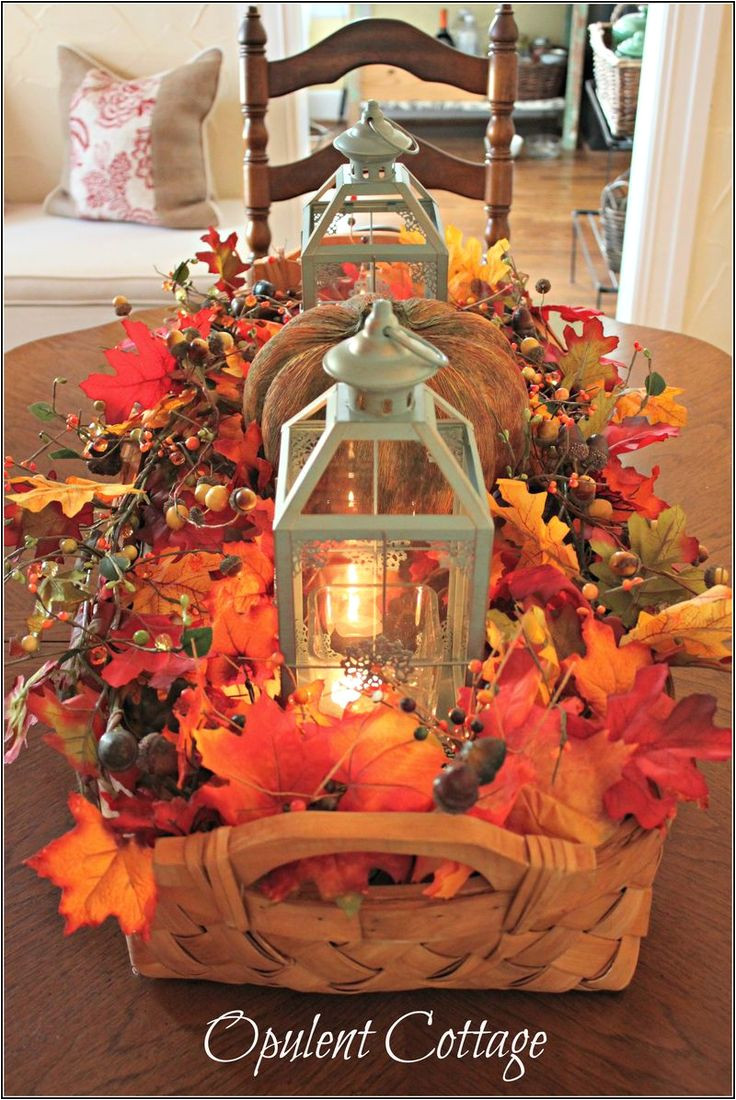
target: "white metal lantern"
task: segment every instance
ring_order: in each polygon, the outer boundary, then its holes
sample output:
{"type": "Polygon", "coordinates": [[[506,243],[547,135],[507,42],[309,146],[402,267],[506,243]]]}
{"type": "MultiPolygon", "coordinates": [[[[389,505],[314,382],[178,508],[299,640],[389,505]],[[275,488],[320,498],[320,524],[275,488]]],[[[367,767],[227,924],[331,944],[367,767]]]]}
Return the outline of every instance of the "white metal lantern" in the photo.
{"type": "Polygon", "coordinates": [[[429,708],[450,703],[465,674],[468,657],[483,650],[493,528],[472,425],[424,383],[448,361],[440,351],[399,324],[388,300],[376,300],[361,332],[327,351],[323,368],[337,383],[283,426],[274,527],[280,647],[298,682],[325,680],[325,705],[338,712],[366,690],[387,682],[399,685],[429,708]],[[424,491],[428,481],[443,484],[442,500],[451,500],[450,512],[432,513],[431,501],[441,497],[424,491]],[[383,471],[407,470],[402,490],[389,489],[383,471]]]}
{"type": "Polygon", "coordinates": [[[422,297],[446,300],[447,292],[448,253],[438,208],[432,197],[396,158],[400,155],[418,153],[417,143],[407,132],[384,117],[376,101],[366,103],[360,120],[332,143],[350,162],[340,167],[305,208],[301,251],[303,307],[309,309],[320,301],[346,297],[352,293],[369,292],[388,297],[422,297]],[[409,231],[401,241],[398,236],[401,230],[409,231]]]}

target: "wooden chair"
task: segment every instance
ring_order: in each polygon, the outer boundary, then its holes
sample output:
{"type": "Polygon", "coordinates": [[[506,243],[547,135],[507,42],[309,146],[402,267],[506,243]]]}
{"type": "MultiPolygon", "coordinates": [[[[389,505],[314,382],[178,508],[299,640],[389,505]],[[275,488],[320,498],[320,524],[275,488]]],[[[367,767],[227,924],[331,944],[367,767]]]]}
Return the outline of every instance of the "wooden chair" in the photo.
{"type": "Polygon", "coordinates": [[[517,88],[517,30],[511,3],[499,4],[489,30],[489,58],[461,54],[405,22],[391,19],[363,19],[346,26],[300,54],[277,61],[266,60],[266,35],[257,6],[250,6],[240,28],[241,89],[244,124],[244,184],[247,218],[246,239],[253,257],[266,256],[272,239],[268,223],[270,204],[317,190],[343,160],[330,145],[297,162],[272,167],[268,159],[268,133],[265,121],[269,100],[314,84],[333,83],[352,70],[368,64],[389,64],[406,70],[422,80],[443,82],[477,95],[488,94],[490,116],[486,131],[484,163],[475,163],[450,155],[428,142],[417,139],[421,150],[412,160],[411,170],[427,189],[443,189],[470,198],[483,200],[487,219],[484,234],[488,246],[509,235],[513,165],[509,149],[514,132],[512,114],[517,88]]]}

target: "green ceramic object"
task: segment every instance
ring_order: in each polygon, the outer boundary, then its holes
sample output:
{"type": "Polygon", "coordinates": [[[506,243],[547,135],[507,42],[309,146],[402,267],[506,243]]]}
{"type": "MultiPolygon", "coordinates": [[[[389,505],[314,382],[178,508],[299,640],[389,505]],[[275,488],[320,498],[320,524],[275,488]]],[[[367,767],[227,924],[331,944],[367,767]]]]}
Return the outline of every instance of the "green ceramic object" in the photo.
{"type": "Polygon", "coordinates": [[[645,36],[643,31],[638,31],[622,42],[615,51],[617,56],[629,59],[641,59],[643,54],[645,36]]]}
{"type": "Polygon", "coordinates": [[[612,25],[612,40],[614,48],[618,46],[625,40],[629,38],[637,32],[644,32],[646,25],[646,11],[625,14],[612,25]]]}

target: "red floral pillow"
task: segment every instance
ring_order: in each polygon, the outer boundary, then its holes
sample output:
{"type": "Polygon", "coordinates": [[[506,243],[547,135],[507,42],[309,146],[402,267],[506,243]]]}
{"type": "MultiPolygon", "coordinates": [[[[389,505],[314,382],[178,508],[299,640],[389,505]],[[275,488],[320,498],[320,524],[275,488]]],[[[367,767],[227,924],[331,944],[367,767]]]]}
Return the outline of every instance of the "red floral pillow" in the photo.
{"type": "Polygon", "coordinates": [[[98,220],[128,221],[184,228],[203,228],[218,222],[216,207],[209,201],[202,124],[214,100],[222,55],[219,49],[208,50],[180,68],[150,77],[125,80],[73,50],[61,46],[59,53],[62,74],[61,95],[68,139],[64,180],[46,200],[47,213],[98,220]]]}

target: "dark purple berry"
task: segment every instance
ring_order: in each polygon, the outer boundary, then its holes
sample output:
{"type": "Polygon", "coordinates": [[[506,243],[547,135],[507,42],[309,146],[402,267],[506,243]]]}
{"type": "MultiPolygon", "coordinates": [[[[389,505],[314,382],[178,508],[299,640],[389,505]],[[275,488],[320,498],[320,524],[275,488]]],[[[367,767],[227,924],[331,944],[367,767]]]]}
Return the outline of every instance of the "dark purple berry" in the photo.
{"type": "Polygon", "coordinates": [[[469,729],[476,734],[483,732],[484,728],[483,722],[480,719],[476,718],[471,721],[469,729]]]}
{"type": "Polygon", "coordinates": [[[258,297],[262,296],[272,298],[275,296],[275,287],[269,280],[258,280],[253,287],[253,293],[258,297]]]}
{"type": "Polygon", "coordinates": [[[481,786],[492,782],[504,762],[506,754],[506,742],[496,738],[485,738],[467,743],[463,746],[461,753],[462,760],[473,769],[481,786]]]}
{"type": "Polygon", "coordinates": [[[477,800],[479,787],[478,778],[474,769],[465,763],[457,763],[452,765],[439,774],[434,781],[433,787],[434,799],[437,808],[447,813],[455,814],[465,812],[473,806],[477,800]]]}
{"type": "Polygon", "coordinates": [[[400,702],[399,705],[402,710],[407,713],[411,713],[415,711],[416,707],[416,702],[413,698],[409,697],[403,697],[400,702]]]}
{"type": "Polygon", "coordinates": [[[135,764],[138,756],[138,742],[131,732],[119,726],[105,732],[100,739],[97,746],[97,753],[100,764],[106,769],[113,772],[119,772],[127,770],[135,764]]]}
{"type": "Polygon", "coordinates": [[[455,725],[461,725],[465,722],[466,714],[462,708],[456,707],[450,711],[449,716],[451,722],[455,725]]]}
{"type": "Polygon", "coordinates": [[[425,726],[419,726],[415,728],[413,735],[416,740],[421,741],[426,740],[429,734],[429,729],[425,726]]]}
{"type": "Polygon", "coordinates": [[[241,729],[245,728],[246,722],[246,716],[242,714],[238,714],[231,719],[232,723],[241,729]]]}

